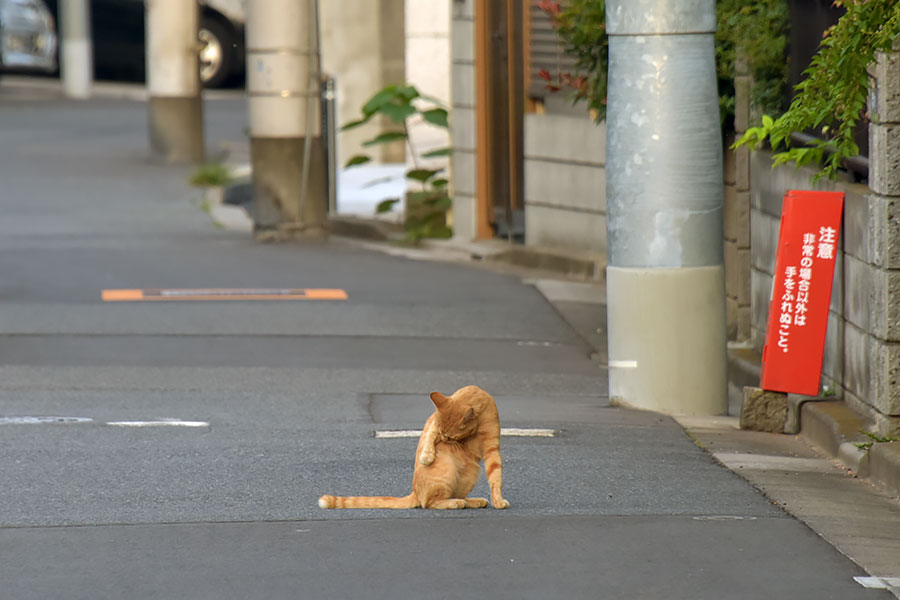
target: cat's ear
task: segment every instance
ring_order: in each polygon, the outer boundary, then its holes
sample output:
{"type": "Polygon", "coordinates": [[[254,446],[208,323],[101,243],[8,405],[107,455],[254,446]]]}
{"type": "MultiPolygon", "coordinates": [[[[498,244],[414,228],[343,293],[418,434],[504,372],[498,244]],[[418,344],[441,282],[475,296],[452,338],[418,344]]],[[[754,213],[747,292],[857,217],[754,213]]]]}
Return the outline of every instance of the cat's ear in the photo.
{"type": "Polygon", "coordinates": [[[476,416],[474,408],[469,408],[469,409],[463,418],[460,424],[467,424],[475,420],[476,416]]]}
{"type": "Polygon", "coordinates": [[[441,409],[445,407],[450,401],[450,399],[444,395],[439,392],[431,392],[430,397],[436,408],[441,409]]]}

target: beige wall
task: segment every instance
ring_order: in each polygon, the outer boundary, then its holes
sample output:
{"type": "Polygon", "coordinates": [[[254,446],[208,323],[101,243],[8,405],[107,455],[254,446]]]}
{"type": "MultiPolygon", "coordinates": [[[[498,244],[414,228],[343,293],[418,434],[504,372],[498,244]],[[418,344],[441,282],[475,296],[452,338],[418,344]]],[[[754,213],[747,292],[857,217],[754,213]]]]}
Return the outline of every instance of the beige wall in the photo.
{"type": "MultiPolygon", "coordinates": [[[[320,4],[320,15],[322,67],[326,73],[335,77],[337,84],[337,110],[339,126],[359,117],[362,104],[388,83],[401,83],[405,80],[404,65],[404,0],[329,0],[320,4]]],[[[363,151],[362,142],[376,135],[383,125],[372,123],[357,129],[340,133],[338,137],[338,161],[341,166],[352,156],[363,151]]],[[[380,160],[388,162],[403,162],[403,145],[395,145],[382,151],[368,152],[380,160]]]]}
{"type": "Polygon", "coordinates": [[[476,184],[475,137],[476,133],[475,112],[475,83],[474,0],[453,1],[451,29],[451,105],[450,122],[452,151],[451,158],[451,190],[453,202],[452,210],[454,238],[466,241],[476,239],[476,184]]]}
{"type": "MultiPolygon", "coordinates": [[[[451,0],[406,0],[405,12],[406,38],[405,52],[407,81],[414,86],[423,94],[437,98],[448,108],[450,103],[450,8],[451,0]]],[[[412,143],[418,154],[450,145],[448,132],[423,123],[413,123],[410,132],[412,143]]],[[[446,167],[448,160],[443,159],[430,162],[431,168],[446,167]]]]}

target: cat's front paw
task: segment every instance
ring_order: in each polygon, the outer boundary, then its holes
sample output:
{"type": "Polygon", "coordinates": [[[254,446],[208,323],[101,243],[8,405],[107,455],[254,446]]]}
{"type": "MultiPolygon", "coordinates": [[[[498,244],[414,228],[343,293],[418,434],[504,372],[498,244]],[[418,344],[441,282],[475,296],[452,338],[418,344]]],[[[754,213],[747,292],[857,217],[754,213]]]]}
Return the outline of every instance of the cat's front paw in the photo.
{"type": "Polygon", "coordinates": [[[421,464],[426,466],[432,464],[435,458],[435,454],[433,448],[431,451],[423,450],[419,457],[419,461],[421,464]]]}
{"type": "Polygon", "coordinates": [[[510,507],[510,503],[502,497],[497,499],[492,499],[492,504],[494,509],[506,509],[510,507]]]}

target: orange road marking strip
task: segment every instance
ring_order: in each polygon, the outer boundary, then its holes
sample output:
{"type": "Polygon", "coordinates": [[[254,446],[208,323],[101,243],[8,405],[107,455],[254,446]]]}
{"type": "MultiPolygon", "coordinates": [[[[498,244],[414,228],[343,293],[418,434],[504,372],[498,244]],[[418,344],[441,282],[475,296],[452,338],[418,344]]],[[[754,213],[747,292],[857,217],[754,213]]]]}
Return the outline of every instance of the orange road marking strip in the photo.
{"type": "Polygon", "coordinates": [[[311,299],[334,300],[346,300],[348,297],[345,291],[340,289],[311,289],[306,291],[307,298],[311,299]]]}
{"type": "Polygon", "coordinates": [[[236,288],[211,288],[209,289],[160,289],[102,290],[102,301],[107,302],[165,301],[207,301],[242,300],[246,301],[259,300],[345,300],[349,297],[343,289],[284,289],[236,288]]]}
{"type": "Polygon", "coordinates": [[[144,299],[142,290],[132,289],[131,290],[125,289],[120,290],[102,290],[102,299],[107,302],[118,301],[139,301],[144,299]]]}

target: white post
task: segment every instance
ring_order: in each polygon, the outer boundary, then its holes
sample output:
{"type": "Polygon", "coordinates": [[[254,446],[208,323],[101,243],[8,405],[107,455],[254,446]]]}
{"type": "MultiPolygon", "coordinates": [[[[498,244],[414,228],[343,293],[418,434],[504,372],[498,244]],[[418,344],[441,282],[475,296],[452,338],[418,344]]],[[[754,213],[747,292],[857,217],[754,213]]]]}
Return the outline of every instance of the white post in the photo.
{"type": "Polygon", "coordinates": [[[93,77],[93,70],[90,16],[90,8],[87,0],[60,0],[58,13],[61,27],[60,69],[64,94],[70,98],[85,99],[90,97],[93,77]]]}
{"type": "Polygon", "coordinates": [[[150,146],[153,153],[170,162],[202,162],[204,155],[202,104],[200,93],[198,21],[199,17],[197,0],[146,0],[146,55],[150,146]]]}
{"type": "Polygon", "coordinates": [[[249,99],[251,150],[254,196],[252,209],[256,239],[283,239],[297,237],[320,237],[325,235],[324,223],[328,204],[324,144],[321,130],[318,20],[316,0],[256,0],[248,3],[247,38],[247,84],[249,99]]]}

